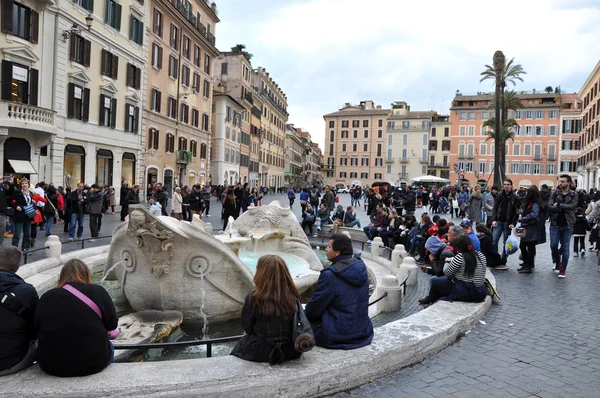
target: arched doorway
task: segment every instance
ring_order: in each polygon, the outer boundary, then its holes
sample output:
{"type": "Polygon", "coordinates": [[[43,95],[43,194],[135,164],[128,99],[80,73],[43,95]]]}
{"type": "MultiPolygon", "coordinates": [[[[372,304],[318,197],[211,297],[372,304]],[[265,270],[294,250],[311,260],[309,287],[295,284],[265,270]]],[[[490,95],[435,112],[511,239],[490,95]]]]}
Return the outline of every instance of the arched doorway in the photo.
{"type": "Polygon", "coordinates": [[[14,174],[18,181],[19,180],[24,177],[30,179],[32,174],[37,174],[37,172],[30,163],[31,155],[31,147],[28,141],[25,139],[11,137],[6,140],[4,144],[4,160],[3,165],[4,175],[14,174]]]}
{"type": "Polygon", "coordinates": [[[135,172],[136,168],[136,157],[134,153],[124,152],[122,158],[122,165],[121,172],[122,178],[125,178],[129,183],[131,187],[136,184],[135,172]]]}
{"type": "Polygon", "coordinates": [[[187,186],[191,188],[194,184],[195,185],[196,178],[196,174],[194,171],[190,171],[188,175],[188,181],[187,186]]]}
{"type": "Polygon", "coordinates": [[[96,166],[96,183],[101,186],[107,185],[112,186],[113,184],[113,155],[112,151],[104,149],[98,149],[96,154],[97,159],[96,166]]]}
{"type": "Polygon", "coordinates": [[[173,170],[169,169],[168,169],[164,171],[164,175],[163,184],[164,187],[170,195],[173,191],[173,170]]]}
{"type": "Polygon", "coordinates": [[[152,189],[154,185],[158,182],[158,169],[155,167],[149,167],[147,170],[147,174],[146,181],[147,185],[146,187],[146,191],[147,201],[148,199],[152,193],[152,189]]]}
{"type": "Polygon", "coordinates": [[[85,171],[85,150],[82,146],[69,144],[65,146],[64,157],[64,179],[65,187],[75,187],[79,182],[85,183],[84,179],[85,171]]]}

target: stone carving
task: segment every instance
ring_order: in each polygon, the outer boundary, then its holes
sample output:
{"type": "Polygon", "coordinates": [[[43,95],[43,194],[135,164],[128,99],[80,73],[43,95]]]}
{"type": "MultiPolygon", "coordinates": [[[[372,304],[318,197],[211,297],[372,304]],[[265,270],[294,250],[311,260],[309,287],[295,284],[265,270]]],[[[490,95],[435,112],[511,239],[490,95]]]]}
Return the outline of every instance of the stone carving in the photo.
{"type": "Polygon", "coordinates": [[[173,256],[173,251],[174,245],[166,240],[173,238],[173,232],[166,229],[159,229],[157,225],[158,221],[147,218],[146,214],[151,215],[140,210],[133,210],[129,216],[129,222],[127,230],[128,234],[137,238],[137,246],[141,248],[153,275],[158,278],[164,274],[168,274],[173,256]]]}

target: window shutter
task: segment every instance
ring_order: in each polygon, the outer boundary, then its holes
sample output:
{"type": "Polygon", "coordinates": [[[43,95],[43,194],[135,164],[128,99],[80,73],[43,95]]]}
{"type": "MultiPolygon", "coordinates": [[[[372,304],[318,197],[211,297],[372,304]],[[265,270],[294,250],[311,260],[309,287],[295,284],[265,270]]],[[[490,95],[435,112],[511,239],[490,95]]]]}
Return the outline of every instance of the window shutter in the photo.
{"type": "Polygon", "coordinates": [[[105,100],[105,96],[101,94],[100,103],[100,107],[99,124],[100,126],[104,126],[105,124],[105,119],[104,121],[105,113],[105,109],[104,104],[105,100]]]}
{"type": "Polygon", "coordinates": [[[76,36],[71,36],[70,39],[70,51],[69,58],[72,62],[73,61],[75,60],[76,40],[76,36]]]}
{"type": "Polygon", "coordinates": [[[91,50],[91,41],[87,40],[84,40],[83,51],[83,60],[84,66],[88,67],[90,66],[91,50]]]}
{"type": "Polygon", "coordinates": [[[101,56],[101,74],[106,75],[108,75],[108,72],[106,66],[107,62],[106,57],[107,59],[107,54],[106,50],[102,49],[101,56]]]}
{"type": "Polygon", "coordinates": [[[156,46],[156,43],[153,43],[152,54],[151,58],[151,62],[152,66],[154,66],[157,60],[156,59],[157,55],[155,55],[154,47],[156,46]]]}
{"type": "Polygon", "coordinates": [[[84,122],[88,122],[89,118],[89,114],[90,96],[90,89],[88,88],[84,88],[83,91],[83,100],[82,102],[83,106],[82,115],[82,119],[84,122]]]}
{"type": "Polygon", "coordinates": [[[120,31],[121,25],[121,19],[122,7],[120,4],[114,3],[115,5],[115,30],[116,28],[119,32],[120,31]]]}
{"type": "Polygon", "coordinates": [[[134,87],[133,86],[132,65],[128,63],[127,65],[126,72],[126,85],[132,87],[134,87]]]}
{"type": "Polygon", "coordinates": [[[33,10],[31,10],[31,42],[34,43],[38,43],[39,33],[39,13],[33,10]]]}
{"type": "Polygon", "coordinates": [[[106,0],[105,11],[105,22],[110,24],[109,18],[111,6],[111,2],[110,0],[106,0]]]}
{"type": "Polygon", "coordinates": [[[116,127],[116,123],[117,105],[117,99],[113,98],[111,101],[111,116],[110,127],[114,129],[116,127]]]}
{"type": "Polygon", "coordinates": [[[158,149],[159,143],[159,130],[155,130],[154,140],[153,147],[154,149],[158,149]]]}
{"type": "MultiPolygon", "coordinates": [[[[1,0],[2,3],[1,8],[2,19],[1,24],[1,32],[12,33],[13,29],[13,0],[1,0]]],[[[12,77],[12,71],[11,74],[12,77]]]]}
{"type": "Polygon", "coordinates": [[[159,114],[161,110],[161,104],[162,102],[161,97],[161,93],[159,90],[157,93],[157,105],[156,110],[159,114]]]}
{"type": "Polygon", "coordinates": [[[141,87],[141,78],[142,70],[137,68],[135,68],[135,76],[134,87],[139,90],[141,87]]]}
{"type": "Polygon", "coordinates": [[[162,69],[163,51],[162,47],[159,46],[158,57],[159,57],[158,62],[158,69],[162,69]]]}
{"type": "MultiPolygon", "coordinates": [[[[6,60],[2,60],[2,82],[1,99],[10,101],[12,97],[12,62],[6,60]]],[[[3,18],[2,21],[4,23],[5,18],[3,18]]]]}
{"type": "Polygon", "coordinates": [[[134,36],[134,18],[131,14],[130,18],[129,33],[129,39],[132,40],[133,40],[134,36]]]}
{"type": "Polygon", "coordinates": [[[38,105],[38,90],[39,74],[37,69],[31,68],[29,71],[29,85],[30,93],[29,104],[36,106],[38,105]]]}
{"type": "Polygon", "coordinates": [[[113,79],[117,79],[118,77],[118,60],[119,60],[118,56],[117,56],[113,54],[112,57],[112,61],[111,76],[113,79]]]}
{"type": "Polygon", "coordinates": [[[131,105],[127,104],[126,103],[125,114],[124,125],[124,129],[125,131],[129,131],[128,128],[129,108],[130,110],[131,105]]]}
{"type": "Polygon", "coordinates": [[[139,20],[137,26],[136,24],[137,30],[137,34],[136,36],[138,40],[137,41],[138,44],[142,45],[143,43],[143,34],[144,24],[140,21],[139,20]]]}
{"type": "Polygon", "coordinates": [[[139,126],[139,107],[136,106],[134,109],[134,121],[133,132],[137,134],[139,130],[138,128],[139,126]]]}
{"type": "Polygon", "coordinates": [[[74,95],[75,87],[74,83],[69,83],[68,88],[68,98],[67,117],[70,118],[74,118],[74,95]]]}

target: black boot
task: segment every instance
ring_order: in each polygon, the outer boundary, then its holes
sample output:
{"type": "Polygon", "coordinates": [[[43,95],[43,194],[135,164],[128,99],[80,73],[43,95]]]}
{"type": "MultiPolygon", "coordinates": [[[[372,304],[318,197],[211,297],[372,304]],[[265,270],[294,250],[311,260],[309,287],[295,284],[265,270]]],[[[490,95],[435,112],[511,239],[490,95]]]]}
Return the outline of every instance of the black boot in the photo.
{"type": "Polygon", "coordinates": [[[532,273],[532,266],[530,265],[524,265],[522,268],[518,269],[518,272],[522,274],[528,274],[532,273]]]}

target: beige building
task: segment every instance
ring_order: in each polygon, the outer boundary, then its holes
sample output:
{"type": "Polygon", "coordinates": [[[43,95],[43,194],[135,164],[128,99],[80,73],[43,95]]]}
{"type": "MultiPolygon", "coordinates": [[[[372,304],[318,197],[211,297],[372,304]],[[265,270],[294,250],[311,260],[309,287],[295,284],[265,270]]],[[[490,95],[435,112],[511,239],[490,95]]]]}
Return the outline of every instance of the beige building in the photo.
{"type": "Polygon", "coordinates": [[[312,187],[313,185],[321,186],[323,179],[321,174],[321,170],[323,159],[322,152],[318,144],[313,142],[310,133],[299,128],[297,129],[298,135],[302,138],[304,145],[304,153],[302,157],[303,161],[303,180],[304,186],[312,187]]]}
{"type": "Polygon", "coordinates": [[[384,155],[386,151],[386,144],[384,136],[384,124],[390,113],[390,109],[382,109],[381,105],[376,106],[372,100],[366,100],[357,105],[352,105],[348,103],[338,111],[324,115],[326,132],[323,169],[324,177],[324,184],[331,185],[343,184],[349,185],[356,181],[362,185],[370,185],[374,182],[383,180],[386,169],[384,162],[384,155]]]}
{"type": "Polygon", "coordinates": [[[450,136],[451,124],[448,116],[438,115],[434,115],[432,120],[429,138],[429,153],[428,174],[434,176],[449,179],[450,171],[449,167],[450,143],[450,136]]]}
{"type": "Polygon", "coordinates": [[[14,173],[29,176],[34,182],[44,180],[59,185],[73,186],[79,182],[114,185],[119,191],[121,179],[134,183],[139,182],[140,138],[140,102],[143,97],[144,43],[144,18],[147,8],[143,1],[133,0],[94,2],[90,0],[57,0],[53,3],[22,0],[2,2],[2,101],[0,105],[0,135],[4,135],[2,174],[14,173]]]}
{"type": "Polygon", "coordinates": [[[410,183],[411,179],[421,176],[427,175],[429,159],[429,137],[432,118],[436,112],[417,112],[411,111],[407,103],[403,101],[395,101],[392,105],[392,113],[387,119],[387,132],[386,141],[387,147],[385,160],[386,166],[385,180],[398,185],[402,183],[410,183]]]}
{"type": "Polygon", "coordinates": [[[582,118],[580,140],[579,139],[581,149],[577,171],[580,177],[577,185],[589,191],[591,188],[600,189],[600,93],[600,61],[594,69],[579,91],[579,98],[582,102],[582,118]]]}
{"type": "Polygon", "coordinates": [[[253,73],[253,96],[257,98],[262,105],[262,115],[260,119],[259,166],[259,177],[260,185],[268,187],[280,188],[285,185],[285,146],[286,126],[289,115],[287,111],[287,97],[283,91],[264,68],[258,67],[253,73]]]}
{"type": "Polygon", "coordinates": [[[306,155],[305,140],[299,135],[298,130],[293,124],[286,124],[286,133],[285,146],[286,150],[285,169],[285,185],[293,187],[297,189],[305,187],[305,183],[304,179],[306,175],[305,165],[306,159],[306,155]]]}
{"type": "Polygon", "coordinates": [[[230,94],[225,93],[223,87],[219,87],[223,92],[216,90],[213,95],[213,106],[212,121],[213,127],[211,145],[211,168],[212,184],[229,186],[241,182],[241,170],[240,151],[242,131],[242,113],[245,107],[230,94]]]}
{"type": "Polygon", "coordinates": [[[215,4],[205,0],[151,0],[149,5],[147,37],[147,66],[146,93],[144,102],[143,145],[145,150],[144,181],[146,185],[162,182],[170,191],[177,185],[206,184],[209,179],[209,148],[211,140],[211,124],[213,81],[212,75],[214,59],[220,54],[215,45],[215,26],[219,22],[215,4]]]}

